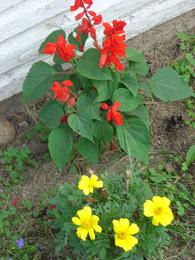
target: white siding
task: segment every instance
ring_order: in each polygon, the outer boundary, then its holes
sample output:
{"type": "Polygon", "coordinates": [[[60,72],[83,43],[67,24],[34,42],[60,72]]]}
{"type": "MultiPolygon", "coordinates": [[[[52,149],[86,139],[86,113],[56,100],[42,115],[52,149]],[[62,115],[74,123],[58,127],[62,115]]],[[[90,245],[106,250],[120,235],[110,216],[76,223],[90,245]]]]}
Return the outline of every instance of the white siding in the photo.
{"type": "MultiPolygon", "coordinates": [[[[62,28],[69,32],[76,26],[73,15],[69,10],[70,5],[73,4],[74,0],[7,0],[0,3],[0,100],[5,99],[21,91],[22,87],[22,83],[32,63],[41,58],[45,60],[49,58],[36,54],[40,44],[51,31],[62,28]]],[[[93,9],[102,14],[105,21],[110,21],[114,19],[124,19],[127,23],[126,31],[128,39],[133,37],[149,29],[195,8],[195,0],[107,0],[94,0],[94,5],[93,9]]],[[[98,26],[98,37],[101,38],[102,32],[102,28],[98,26]]]]}

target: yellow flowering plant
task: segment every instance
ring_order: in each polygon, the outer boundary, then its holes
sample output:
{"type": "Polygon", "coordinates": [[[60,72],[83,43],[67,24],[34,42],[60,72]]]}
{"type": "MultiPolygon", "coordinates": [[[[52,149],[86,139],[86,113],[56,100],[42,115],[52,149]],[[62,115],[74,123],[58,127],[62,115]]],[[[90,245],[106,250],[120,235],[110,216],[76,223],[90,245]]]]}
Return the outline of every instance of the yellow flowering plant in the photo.
{"type": "Polygon", "coordinates": [[[56,206],[49,213],[55,221],[53,227],[57,235],[56,236],[57,253],[65,247],[68,248],[73,252],[75,259],[87,259],[91,260],[96,259],[108,260],[115,259],[140,259],[150,258],[158,254],[159,250],[168,245],[170,239],[168,233],[170,224],[173,220],[173,214],[170,205],[170,200],[166,197],[154,195],[148,183],[137,177],[130,184],[123,175],[110,175],[106,174],[99,177],[95,174],[89,175],[83,175],[72,183],[61,186],[59,193],[51,202],[56,206]]]}

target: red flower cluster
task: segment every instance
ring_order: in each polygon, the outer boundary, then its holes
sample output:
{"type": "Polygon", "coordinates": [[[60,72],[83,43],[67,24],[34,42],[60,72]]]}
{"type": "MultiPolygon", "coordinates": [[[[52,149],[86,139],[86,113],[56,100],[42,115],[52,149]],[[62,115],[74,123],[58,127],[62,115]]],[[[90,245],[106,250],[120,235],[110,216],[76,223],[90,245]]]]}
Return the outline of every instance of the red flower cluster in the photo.
{"type": "Polygon", "coordinates": [[[80,8],[80,7],[83,8],[83,11],[77,15],[76,14],[75,20],[78,20],[82,18],[82,22],[79,26],[77,31],[77,35],[76,40],[79,41],[80,41],[80,37],[81,33],[86,34],[88,34],[89,33],[91,37],[95,40],[96,40],[96,31],[94,27],[94,25],[97,25],[101,23],[102,21],[102,17],[101,15],[97,15],[94,11],[90,11],[88,10],[91,6],[93,3],[93,1],[91,0],[75,0],[75,4],[72,6],[71,7],[71,11],[74,11],[80,8]],[[89,4],[88,5],[86,8],[85,4],[89,4]]]}
{"type": "Polygon", "coordinates": [[[72,87],[73,85],[72,81],[68,80],[66,80],[61,83],[57,82],[54,82],[52,87],[51,88],[51,89],[54,93],[56,100],[61,101],[59,102],[65,103],[66,101],[66,105],[69,107],[73,106],[75,103],[76,96],[75,93],[72,92],[69,87],[72,87]]]}
{"type": "Polygon", "coordinates": [[[48,42],[44,48],[43,51],[44,54],[54,55],[52,54],[57,53],[59,57],[60,58],[66,62],[70,62],[71,58],[73,58],[77,55],[75,55],[75,51],[76,47],[74,45],[70,44],[68,44],[66,40],[65,40],[63,35],[59,35],[58,38],[57,42],[53,43],[54,42],[48,42]]]}
{"type": "Polygon", "coordinates": [[[100,50],[101,54],[99,65],[100,69],[104,66],[110,66],[110,64],[114,64],[115,68],[119,71],[122,71],[124,68],[123,64],[120,62],[120,58],[124,58],[125,56],[125,51],[127,46],[128,45],[123,42],[125,41],[124,28],[126,24],[124,21],[120,21],[114,20],[113,22],[113,26],[108,23],[103,23],[104,27],[105,27],[104,34],[106,36],[103,42],[103,48],[100,50]]]}
{"type": "Polygon", "coordinates": [[[109,107],[106,103],[102,103],[101,109],[102,108],[104,110],[108,110],[107,116],[107,120],[109,123],[112,119],[115,124],[120,126],[123,125],[123,118],[122,114],[118,111],[118,109],[120,106],[121,105],[120,102],[116,101],[113,105],[114,106],[109,107]]]}

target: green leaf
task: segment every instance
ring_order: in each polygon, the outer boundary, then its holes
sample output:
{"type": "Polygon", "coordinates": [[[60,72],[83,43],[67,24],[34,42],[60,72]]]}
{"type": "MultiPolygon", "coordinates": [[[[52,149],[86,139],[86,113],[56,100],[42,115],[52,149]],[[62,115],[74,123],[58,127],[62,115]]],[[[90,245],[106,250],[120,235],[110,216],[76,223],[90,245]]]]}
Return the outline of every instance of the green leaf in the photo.
{"type": "Polygon", "coordinates": [[[155,73],[151,79],[151,88],[154,95],[161,100],[166,101],[174,101],[184,99],[188,97],[193,95],[193,93],[186,82],[171,68],[167,67],[164,68],[155,73]]]}
{"type": "Polygon", "coordinates": [[[186,163],[188,167],[194,162],[195,162],[195,144],[191,145],[191,146],[188,151],[186,156],[186,160],[185,163],[186,163]]]}
{"type": "Polygon", "coordinates": [[[136,96],[138,92],[139,86],[135,72],[128,72],[130,73],[125,73],[124,77],[122,78],[121,83],[125,85],[134,96],[136,96]]]}
{"type": "Polygon", "coordinates": [[[150,123],[150,119],[149,114],[147,108],[143,105],[139,105],[137,108],[130,113],[133,116],[135,116],[140,118],[149,129],[150,123]]]}
{"type": "Polygon", "coordinates": [[[121,104],[119,111],[124,112],[132,111],[133,110],[138,106],[139,106],[143,99],[139,95],[135,97],[134,97],[128,89],[123,88],[119,88],[114,92],[113,97],[114,101],[119,101],[121,104]]]}
{"type": "Polygon", "coordinates": [[[48,144],[49,150],[51,157],[55,163],[58,169],[63,169],[63,168],[68,161],[72,148],[72,138],[70,130],[71,129],[67,126],[62,126],[58,128],[51,131],[51,132],[49,135],[49,139],[48,144]]]}
{"type": "Polygon", "coordinates": [[[125,152],[130,156],[134,156],[134,157],[143,161],[147,163],[149,158],[150,140],[150,136],[148,128],[146,126],[140,118],[136,117],[132,117],[125,121],[123,126],[117,127],[117,135],[120,145],[125,152]]]}
{"type": "Polygon", "coordinates": [[[99,68],[100,52],[92,47],[85,52],[81,58],[81,59],[77,64],[77,69],[78,73],[87,78],[88,78],[96,80],[112,80],[111,74],[109,69],[107,68],[103,68],[101,69],[99,68]]]}
{"type": "Polygon", "coordinates": [[[88,114],[82,113],[76,113],[78,114],[73,114],[68,117],[68,123],[71,128],[77,133],[82,136],[88,139],[93,142],[92,125],[92,120],[90,119],[88,114]]]}
{"type": "Polygon", "coordinates": [[[64,40],[66,36],[64,30],[56,30],[54,31],[48,35],[48,36],[41,45],[39,49],[39,53],[43,54],[42,53],[44,48],[48,42],[52,42],[53,43],[57,42],[58,36],[62,35],[64,36],[64,40]]]}
{"type": "Polygon", "coordinates": [[[60,124],[62,116],[63,118],[64,112],[63,107],[56,101],[51,101],[44,105],[43,107],[39,113],[39,116],[40,118],[46,126],[50,129],[54,129],[58,127],[60,124]]]}
{"type": "Polygon", "coordinates": [[[106,142],[112,140],[114,132],[113,133],[113,128],[111,124],[110,124],[104,119],[101,121],[96,121],[93,125],[93,133],[95,138],[100,141],[106,142]]]}
{"type": "Polygon", "coordinates": [[[42,61],[39,61],[33,65],[24,82],[23,87],[23,100],[27,102],[35,100],[42,97],[46,94],[47,94],[52,85],[53,81],[53,76],[56,72],[54,68],[48,64],[42,61]]]}
{"type": "Polygon", "coordinates": [[[93,81],[94,85],[98,92],[98,95],[95,101],[95,102],[99,102],[106,101],[106,100],[111,98],[113,92],[113,88],[112,84],[114,84],[110,81],[93,81]]]}
{"type": "Polygon", "coordinates": [[[97,164],[98,163],[99,151],[98,144],[94,143],[93,143],[87,139],[82,137],[80,137],[77,143],[77,149],[80,154],[86,159],[93,164],[97,164]]]}
{"type": "Polygon", "coordinates": [[[84,93],[82,93],[77,100],[77,108],[78,112],[80,112],[88,114],[91,119],[101,120],[100,113],[100,109],[101,103],[94,103],[97,95],[96,92],[92,91],[84,93]]]}
{"type": "Polygon", "coordinates": [[[152,93],[149,83],[146,81],[142,82],[139,82],[139,88],[144,90],[146,96],[150,98],[152,98],[152,93]]]}
{"type": "Polygon", "coordinates": [[[144,58],[144,56],[142,52],[139,52],[135,49],[128,47],[126,49],[126,60],[131,61],[138,62],[142,62],[144,58]]]}
{"type": "Polygon", "coordinates": [[[144,58],[142,61],[143,62],[129,62],[129,66],[130,70],[134,72],[138,75],[142,76],[146,76],[148,74],[149,68],[144,58]]]}

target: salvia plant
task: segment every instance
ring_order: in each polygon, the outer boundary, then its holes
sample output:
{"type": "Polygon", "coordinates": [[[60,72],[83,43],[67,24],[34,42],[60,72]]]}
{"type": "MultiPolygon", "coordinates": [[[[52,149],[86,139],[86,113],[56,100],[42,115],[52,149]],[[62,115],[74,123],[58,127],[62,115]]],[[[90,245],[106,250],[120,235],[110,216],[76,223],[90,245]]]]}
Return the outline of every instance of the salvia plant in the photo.
{"type": "Polygon", "coordinates": [[[51,157],[59,169],[63,168],[65,164],[71,160],[76,151],[93,164],[97,163],[101,150],[102,144],[108,142],[117,137],[120,147],[129,155],[147,163],[150,146],[150,130],[147,109],[144,104],[143,95],[152,98],[153,96],[163,101],[173,101],[183,99],[193,95],[192,91],[184,80],[171,68],[165,67],[158,71],[150,78],[146,77],[148,73],[149,68],[142,53],[127,46],[125,32],[126,22],[115,20],[110,23],[103,21],[102,17],[91,9],[93,0],[76,0],[70,8],[72,12],[76,12],[75,20],[80,22],[73,32],[66,34],[62,29],[52,32],[40,46],[39,53],[53,56],[53,64],[49,64],[43,61],[36,62],[32,67],[24,82],[23,91],[23,98],[27,103],[45,97],[47,101],[39,113],[40,120],[49,128],[48,146],[51,157]],[[96,30],[97,25],[103,28],[103,41],[98,40],[96,30]],[[72,65],[72,69],[67,72],[64,68],[64,64],[72,65]],[[89,45],[93,41],[93,47],[86,48],[86,41],[89,45]]]}
{"type": "Polygon", "coordinates": [[[103,174],[100,179],[93,172],[90,176],[82,175],[80,179],[72,184],[67,183],[61,186],[60,191],[56,197],[49,202],[54,206],[48,213],[53,222],[53,228],[56,235],[56,252],[59,254],[65,246],[68,252],[74,251],[70,259],[100,259],[104,260],[117,259],[134,259],[138,260],[147,259],[151,259],[158,254],[161,249],[169,245],[170,239],[168,233],[170,225],[175,217],[170,207],[170,200],[164,196],[154,196],[148,183],[137,177],[130,181],[122,175],[103,174]]]}

